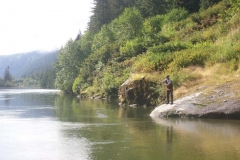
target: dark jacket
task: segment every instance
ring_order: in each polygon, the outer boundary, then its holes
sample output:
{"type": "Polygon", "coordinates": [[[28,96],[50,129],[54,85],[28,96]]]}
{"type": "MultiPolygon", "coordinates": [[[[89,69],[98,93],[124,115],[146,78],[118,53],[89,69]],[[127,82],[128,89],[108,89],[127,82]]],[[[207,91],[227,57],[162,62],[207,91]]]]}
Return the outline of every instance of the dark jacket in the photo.
{"type": "Polygon", "coordinates": [[[168,90],[169,90],[173,91],[173,87],[172,80],[168,79],[165,80],[165,81],[167,89],[168,90]]]}

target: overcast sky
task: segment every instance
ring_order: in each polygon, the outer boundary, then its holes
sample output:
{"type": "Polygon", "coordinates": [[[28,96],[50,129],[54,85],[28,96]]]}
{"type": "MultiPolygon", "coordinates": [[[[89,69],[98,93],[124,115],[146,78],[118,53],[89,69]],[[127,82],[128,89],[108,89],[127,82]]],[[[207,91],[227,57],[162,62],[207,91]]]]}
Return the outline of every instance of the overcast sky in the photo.
{"type": "Polygon", "coordinates": [[[0,0],[0,55],[19,53],[23,53],[38,50],[47,51],[59,48],[64,45],[70,38],[75,39],[80,29],[83,34],[85,31],[91,15],[92,15],[93,0],[0,0]]]}

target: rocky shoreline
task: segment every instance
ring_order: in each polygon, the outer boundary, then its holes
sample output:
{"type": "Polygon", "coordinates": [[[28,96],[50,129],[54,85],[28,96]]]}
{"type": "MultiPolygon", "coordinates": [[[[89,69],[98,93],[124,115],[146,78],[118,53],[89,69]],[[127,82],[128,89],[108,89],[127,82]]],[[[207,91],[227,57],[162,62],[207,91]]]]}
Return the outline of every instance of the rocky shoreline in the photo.
{"type": "Polygon", "coordinates": [[[224,99],[220,101],[218,100],[220,99],[215,98],[215,101],[210,101],[216,94],[209,97],[205,96],[203,92],[198,92],[184,97],[177,100],[171,105],[172,104],[163,104],[157,107],[151,112],[150,116],[154,118],[165,117],[182,117],[187,118],[185,117],[194,118],[206,118],[225,119],[240,119],[240,99],[227,99],[229,100],[224,99]]]}

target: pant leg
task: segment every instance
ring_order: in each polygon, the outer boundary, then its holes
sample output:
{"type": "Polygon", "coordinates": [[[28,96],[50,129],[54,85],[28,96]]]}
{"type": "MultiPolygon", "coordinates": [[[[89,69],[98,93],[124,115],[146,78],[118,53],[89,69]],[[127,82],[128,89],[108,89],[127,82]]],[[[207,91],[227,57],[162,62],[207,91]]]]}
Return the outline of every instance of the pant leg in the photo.
{"type": "Polygon", "coordinates": [[[170,93],[171,98],[171,102],[173,105],[173,93],[172,89],[170,93]]]}
{"type": "Polygon", "coordinates": [[[169,97],[171,92],[169,91],[171,90],[167,90],[167,102],[165,103],[169,103],[169,97]]]}

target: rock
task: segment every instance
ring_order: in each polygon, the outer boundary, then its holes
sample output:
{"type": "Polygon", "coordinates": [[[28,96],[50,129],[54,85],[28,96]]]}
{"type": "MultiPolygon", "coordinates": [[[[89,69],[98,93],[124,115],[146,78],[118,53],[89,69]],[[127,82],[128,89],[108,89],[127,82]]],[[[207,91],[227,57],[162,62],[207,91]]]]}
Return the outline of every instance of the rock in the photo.
{"type": "Polygon", "coordinates": [[[157,107],[151,112],[150,116],[153,117],[163,117],[167,115],[169,117],[176,117],[178,115],[186,114],[193,115],[197,108],[193,105],[198,102],[196,102],[196,98],[193,98],[198,96],[202,93],[200,92],[182,98],[175,101],[174,102],[172,105],[168,104],[164,104],[157,107]]]}
{"type": "Polygon", "coordinates": [[[157,101],[159,97],[159,93],[156,90],[156,86],[158,85],[154,82],[148,81],[144,76],[140,79],[134,80],[128,79],[119,87],[118,96],[118,100],[120,104],[128,104],[126,105],[134,104],[141,105],[139,106],[145,105],[149,106],[150,105],[156,105],[157,101]]]}
{"type": "Polygon", "coordinates": [[[193,118],[191,117],[200,118],[206,118],[227,119],[240,119],[240,100],[238,99],[231,101],[224,100],[220,103],[217,98],[214,102],[210,102],[209,100],[208,104],[202,104],[202,101],[207,101],[207,95],[205,98],[204,94],[200,93],[196,93],[179,99],[175,101],[173,105],[164,104],[157,107],[150,113],[151,118],[170,117],[186,117],[193,118]],[[194,99],[193,97],[199,97],[194,99]]]}

